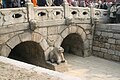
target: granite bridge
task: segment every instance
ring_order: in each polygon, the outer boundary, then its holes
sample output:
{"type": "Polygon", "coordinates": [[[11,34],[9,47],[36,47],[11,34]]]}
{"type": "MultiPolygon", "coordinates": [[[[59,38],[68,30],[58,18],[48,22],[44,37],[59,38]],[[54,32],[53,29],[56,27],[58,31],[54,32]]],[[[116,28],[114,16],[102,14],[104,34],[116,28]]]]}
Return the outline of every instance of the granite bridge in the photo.
{"type": "MultiPolygon", "coordinates": [[[[54,47],[61,46],[66,50],[64,51],[68,52],[68,48],[66,44],[70,44],[75,46],[76,45],[83,46],[76,52],[83,52],[82,54],[77,53],[75,54],[79,56],[86,57],[92,55],[93,41],[93,36],[95,23],[100,23],[104,24],[107,23],[108,19],[109,19],[108,14],[109,13],[105,10],[100,9],[96,9],[92,7],[88,8],[89,7],[77,7],[69,6],[67,2],[64,2],[63,6],[59,6],[39,7],[33,7],[33,5],[29,0],[26,4],[26,7],[0,9],[0,55],[2,56],[9,57],[10,54],[15,53],[22,53],[26,52],[40,53],[41,58],[39,59],[41,64],[43,64],[39,66],[43,66],[51,69],[58,70],[61,68],[59,67],[56,68],[55,65],[52,64],[47,62],[48,54],[51,50],[54,47]],[[33,50],[33,46],[34,48],[36,50],[33,50]]],[[[73,47],[76,48],[78,47],[73,47]]]]}

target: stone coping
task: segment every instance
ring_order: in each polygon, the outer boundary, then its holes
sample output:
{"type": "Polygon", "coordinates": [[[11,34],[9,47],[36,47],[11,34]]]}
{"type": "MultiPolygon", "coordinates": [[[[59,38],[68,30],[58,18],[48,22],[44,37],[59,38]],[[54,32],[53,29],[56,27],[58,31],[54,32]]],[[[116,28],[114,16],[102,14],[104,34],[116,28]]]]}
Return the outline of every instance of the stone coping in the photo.
{"type": "Polygon", "coordinates": [[[58,72],[47,69],[33,65],[22,62],[11,59],[1,56],[0,57],[0,62],[2,62],[9,65],[12,65],[19,68],[28,70],[32,71],[30,70],[37,72],[38,75],[42,73],[43,74],[47,74],[52,77],[60,78],[62,80],[84,80],[86,79],[81,79],[77,77],[67,75],[63,73],[58,72]]]}

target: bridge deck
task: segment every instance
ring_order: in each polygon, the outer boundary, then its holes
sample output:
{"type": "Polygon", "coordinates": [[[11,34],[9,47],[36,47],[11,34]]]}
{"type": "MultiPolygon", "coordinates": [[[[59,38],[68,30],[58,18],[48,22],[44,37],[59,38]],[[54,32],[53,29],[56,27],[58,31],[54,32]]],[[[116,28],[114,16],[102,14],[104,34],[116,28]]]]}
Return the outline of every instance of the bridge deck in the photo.
{"type": "Polygon", "coordinates": [[[69,64],[70,68],[68,72],[64,72],[67,74],[72,75],[79,77],[84,78],[87,80],[120,80],[120,63],[115,63],[117,62],[110,61],[96,57],[92,56],[84,58],[76,56],[71,54],[68,54],[65,56],[69,64]]]}

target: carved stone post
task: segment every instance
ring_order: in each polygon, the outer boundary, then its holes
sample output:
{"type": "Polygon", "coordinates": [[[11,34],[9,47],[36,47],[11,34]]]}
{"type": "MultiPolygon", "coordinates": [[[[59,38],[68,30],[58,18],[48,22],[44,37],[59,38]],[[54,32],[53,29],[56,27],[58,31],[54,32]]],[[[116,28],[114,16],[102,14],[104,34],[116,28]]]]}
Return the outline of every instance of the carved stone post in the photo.
{"type": "Polygon", "coordinates": [[[34,6],[32,2],[30,1],[32,0],[26,0],[27,13],[29,25],[30,29],[33,30],[36,28],[36,21],[34,20],[35,16],[34,6]]]}
{"type": "Polygon", "coordinates": [[[65,19],[69,17],[70,16],[70,12],[69,5],[67,1],[68,0],[64,0],[64,5],[63,3],[64,9],[64,17],[65,19]]]}
{"type": "Polygon", "coordinates": [[[94,13],[95,15],[94,10],[94,6],[91,2],[90,7],[90,12],[91,24],[94,24],[94,13]]]}
{"type": "Polygon", "coordinates": [[[34,12],[34,6],[32,2],[30,1],[32,0],[26,0],[27,13],[28,17],[28,21],[35,19],[34,18],[35,13],[34,12]]]}

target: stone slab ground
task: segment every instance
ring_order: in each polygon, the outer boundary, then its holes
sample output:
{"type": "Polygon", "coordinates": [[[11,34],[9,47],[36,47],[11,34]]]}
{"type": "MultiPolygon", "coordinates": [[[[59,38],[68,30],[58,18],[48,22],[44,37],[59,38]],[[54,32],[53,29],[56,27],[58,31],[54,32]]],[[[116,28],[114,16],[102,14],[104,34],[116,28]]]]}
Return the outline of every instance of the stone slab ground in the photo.
{"type": "Polygon", "coordinates": [[[110,61],[100,58],[92,56],[83,58],[81,57],[80,57],[70,54],[68,56],[68,54],[64,57],[67,59],[69,66],[70,67],[68,72],[65,72],[65,74],[70,74],[68,75],[76,76],[81,78],[85,78],[87,80],[120,80],[120,62],[117,63],[117,62],[110,61]]]}

